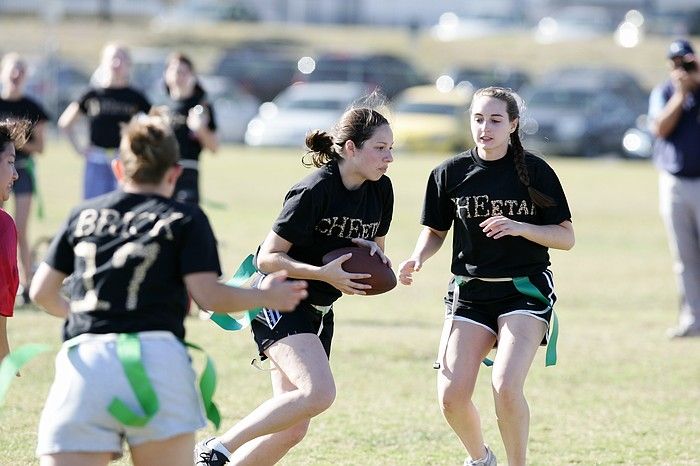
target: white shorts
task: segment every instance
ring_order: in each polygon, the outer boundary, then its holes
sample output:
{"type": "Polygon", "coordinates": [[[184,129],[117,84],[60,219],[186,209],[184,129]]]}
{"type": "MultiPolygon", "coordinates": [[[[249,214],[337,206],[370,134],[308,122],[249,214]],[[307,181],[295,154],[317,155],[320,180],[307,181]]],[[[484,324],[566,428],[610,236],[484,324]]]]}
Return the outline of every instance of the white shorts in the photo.
{"type": "Polygon", "coordinates": [[[206,425],[200,397],[195,385],[195,374],[185,347],[172,333],[164,331],[139,332],[142,361],[159,401],[159,410],[147,425],[140,427],[123,426],[107,410],[114,397],[118,397],[137,414],[142,412],[116,353],[118,334],[85,334],[78,337],[82,342],[69,349],[65,344],[56,356],[55,377],[40,419],[36,456],[64,452],[112,452],[115,458],[122,455],[122,444],[125,439],[131,447],[150,441],[162,440],[178,435],[193,432],[206,425]]]}

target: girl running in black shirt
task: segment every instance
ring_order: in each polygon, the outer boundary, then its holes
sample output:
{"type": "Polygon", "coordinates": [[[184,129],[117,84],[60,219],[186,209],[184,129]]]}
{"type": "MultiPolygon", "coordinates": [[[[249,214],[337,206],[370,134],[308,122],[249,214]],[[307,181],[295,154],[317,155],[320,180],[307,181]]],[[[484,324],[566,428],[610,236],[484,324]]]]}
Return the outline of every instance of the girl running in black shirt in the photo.
{"type": "Polygon", "coordinates": [[[329,408],[335,397],[335,385],[329,362],[333,329],[333,303],[343,294],[364,294],[368,286],[354,281],[369,276],[345,272],[341,266],[349,253],[324,266],[321,258],[332,249],[354,245],[368,248],[388,263],[383,251],[393,212],[393,190],[390,180],[385,174],[392,160],[393,134],[386,119],[374,109],[362,107],[349,110],[341,118],[332,135],[316,130],[305,139],[313,164],[318,169],[292,187],[286,196],[282,210],[257,255],[257,265],[264,274],[285,269],[290,277],[309,280],[309,295],[292,313],[281,314],[273,308],[265,308],[252,323],[252,331],[262,357],[271,359],[273,396],[221,436],[197,443],[194,460],[198,466],[213,466],[227,464],[274,465],[295,445],[303,439],[312,418],[329,408]]]}
{"type": "Polygon", "coordinates": [[[529,426],[529,409],[523,393],[524,382],[538,347],[546,342],[555,298],[548,248],[569,250],[574,244],[574,233],[564,192],[554,171],[541,159],[523,150],[519,135],[519,97],[509,89],[487,88],[476,91],[471,104],[471,129],[476,147],[447,160],[434,169],[428,180],[421,222],[424,226],[411,257],[399,266],[399,279],[405,286],[413,283],[413,275],[442,245],[450,228],[454,225],[451,271],[454,275],[445,298],[446,318],[436,366],[438,372],[438,393],[444,416],[470,455],[464,465],[494,466],[497,462],[492,451],[484,445],[478,411],[471,400],[481,362],[497,342],[498,348],[493,365],[492,382],[498,422],[510,466],[525,466],[529,426]]]}
{"type": "Polygon", "coordinates": [[[190,359],[184,345],[188,292],[201,307],[218,312],[232,312],[262,306],[291,310],[306,296],[304,281],[285,281],[285,272],[268,276],[259,289],[245,289],[226,286],[218,281],[220,270],[216,241],[206,215],[195,205],[170,200],[180,171],[177,143],[168,122],[157,116],[137,116],[124,128],[119,157],[112,165],[122,188],[86,202],[74,209],[52,243],[44,263],[40,265],[31,288],[31,297],[51,314],[65,319],[64,343],[56,359],[56,375],[40,420],[37,452],[44,466],[105,465],[114,457],[121,456],[123,438],[129,444],[134,465],[190,466],[195,430],[205,425],[190,359]],[[115,415],[112,407],[117,399],[131,409],[146,412],[140,396],[149,386],[156,401],[151,420],[135,424],[115,415]],[[68,298],[60,291],[66,277],[73,276],[64,287],[68,298]],[[135,362],[142,366],[133,379],[135,362]]]}

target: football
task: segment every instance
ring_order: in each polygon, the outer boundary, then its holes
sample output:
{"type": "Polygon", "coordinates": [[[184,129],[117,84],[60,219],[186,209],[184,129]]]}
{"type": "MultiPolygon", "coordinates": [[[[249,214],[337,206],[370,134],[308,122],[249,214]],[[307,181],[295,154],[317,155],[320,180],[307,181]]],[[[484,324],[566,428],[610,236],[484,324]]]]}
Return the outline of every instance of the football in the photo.
{"type": "Polygon", "coordinates": [[[334,250],[326,254],[322,259],[324,265],[348,253],[352,253],[352,257],[342,263],[342,267],[346,272],[357,273],[368,273],[372,275],[371,277],[366,279],[356,280],[357,282],[371,285],[373,288],[365,290],[367,295],[375,295],[387,292],[395,287],[397,283],[396,277],[393,271],[388,265],[384,264],[378,254],[370,256],[370,249],[363,247],[346,247],[334,250]]]}

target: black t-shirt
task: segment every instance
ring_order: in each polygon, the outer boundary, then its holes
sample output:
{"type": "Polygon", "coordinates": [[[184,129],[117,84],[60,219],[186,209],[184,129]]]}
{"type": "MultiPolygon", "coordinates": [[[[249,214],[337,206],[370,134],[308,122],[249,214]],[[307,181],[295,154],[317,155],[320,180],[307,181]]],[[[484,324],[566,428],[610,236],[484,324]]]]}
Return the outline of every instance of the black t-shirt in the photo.
{"type": "MultiPolygon", "coordinates": [[[[365,181],[358,189],[348,190],[343,184],[337,162],[331,161],[293,186],[286,196],[282,210],[272,228],[274,232],[292,244],[288,254],[293,259],[313,265],[322,266],[322,257],[327,253],[338,248],[352,246],[351,238],[372,239],[387,235],[392,220],[394,195],[391,181],[387,176],[383,176],[377,181],[365,181]]],[[[309,281],[309,293],[308,302],[318,305],[329,305],[341,296],[341,292],[326,282],[318,281],[309,281]]]]}
{"type": "Polygon", "coordinates": [[[89,122],[90,143],[101,148],[118,148],[120,141],[120,123],[128,122],[134,115],[140,112],[147,113],[151,106],[148,100],[138,91],[130,87],[121,88],[92,88],[80,97],[78,101],[81,112],[88,116],[89,122]]]}
{"type": "Polygon", "coordinates": [[[186,315],[188,299],[183,277],[188,274],[202,272],[221,273],[215,238],[206,215],[195,205],[182,203],[154,194],[134,194],[118,191],[87,201],[73,210],[68,219],[51,244],[45,260],[52,268],[72,276],[67,287],[68,296],[71,302],[71,312],[64,327],[64,338],[69,339],[83,333],[125,333],[152,330],[165,330],[184,340],[185,332],[183,321],[186,315]]]}
{"type": "Polygon", "coordinates": [[[198,105],[202,105],[209,116],[208,128],[212,131],[216,131],[217,127],[213,108],[207,100],[206,94],[202,88],[198,86],[196,86],[193,95],[185,99],[177,100],[171,99],[169,106],[172,110],[172,127],[179,144],[181,159],[198,160],[202,149],[200,142],[195,135],[188,127],[186,123],[187,117],[191,109],[198,105]]]}
{"type": "Polygon", "coordinates": [[[526,187],[519,181],[511,150],[500,160],[484,161],[478,157],[476,150],[472,149],[447,160],[433,170],[428,180],[421,220],[421,224],[440,231],[448,231],[454,222],[453,241],[453,253],[451,269],[453,274],[486,278],[525,276],[543,271],[549,264],[548,248],[521,237],[507,236],[498,239],[488,238],[479,224],[491,216],[502,215],[514,220],[537,225],[558,224],[572,218],[565,195],[557,176],[545,161],[527,152],[525,158],[532,186],[555,200],[556,206],[548,208],[537,207],[530,198],[526,187]]]}
{"type": "MultiPolygon", "coordinates": [[[[17,100],[8,100],[0,98],[0,119],[9,118],[20,118],[28,120],[34,124],[44,121],[48,121],[49,117],[43,107],[31,98],[24,96],[17,100]]],[[[20,160],[28,158],[31,154],[18,148],[16,151],[16,159],[20,160]]],[[[31,138],[31,132],[28,136],[31,138]]]]}

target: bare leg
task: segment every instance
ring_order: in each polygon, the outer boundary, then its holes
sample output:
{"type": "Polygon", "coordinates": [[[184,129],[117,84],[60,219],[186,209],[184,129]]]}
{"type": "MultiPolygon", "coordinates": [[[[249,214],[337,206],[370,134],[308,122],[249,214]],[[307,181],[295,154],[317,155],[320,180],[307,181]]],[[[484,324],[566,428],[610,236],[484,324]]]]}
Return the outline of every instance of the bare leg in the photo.
{"type": "Polygon", "coordinates": [[[106,466],[112,460],[112,453],[104,452],[95,453],[83,452],[71,452],[69,453],[59,453],[41,456],[40,461],[40,466],[106,466]]]}
{"type": "Polygon", "coordinates": [[[496,337],[492,333],[482,327],[469,322],[447,320],[444,325],[453,325],[438,375],[437,383],[439,400],[443,414],[449,425],[457,435],[469,454],[473,458],[483,458],[486,454],[478,410],[471,400],[481,362],[493,346],[496,337]]]}
{"type": "MultiPolygon", "coordinates": [[[[277,461],[282,450],[291,448],[289,440],[290,432],[297,436],[301,429],[305,432],[310,419],[329,408],[335,399],[335,385],[327,356],[318,337],[313,334],[299,334],[289,336],[277,342],[268,349],[267,355],[285,380],[278,383],[286,390],[281,390],[218,438],[230,452],[234,452],[246,443],[259,437],[268,436],[257,443],[261,448],[255,450],[256,464],[273,464],[277,461]],[[269,436],[289,429],[285,435],[269,436]],[[277,440],[286,440],[282,446],[276,445],[277,440]]],[[[235,453],[232,458],[234,465],[239,461],[247,462],[247,458],[239,458],[235,453]]]]}
{"type": "Polygon", "coordinates": [[[524,383],[538,347],[542,340],[546,326],[544,322],[530,316],[518,314],[499,318],[499,343],[492,374],[492,384],[499,427],[506,451],[509,466],[524,466],[526,462],[530,415],[528,405],[524,395],[524,383]]]}
{"type": "Polygon", "coordinates": [[[7,333],[7,317],[3,316],[0,316],[0,363],[4,358],[10,351],[8,338],[7,333]]]}
{"type": "MultiPolygon", "coordinates": [[[[275,464],[293,447],[302,441],[308,429],[310,422],[310,417],[286,429],[276,433],[270,434],[251,440],[235,451],[231,458],[231,463],[239,466],[248,465],[261,466],[275,464]]],[[[275,368],[271,374],[274,397],[297,389],[281,371],[275,368]]]]}
{"type": "Polygon", "coordinates": [[[15,196],[15,222],[17,227],[18,237],[19,266],[20,278],[20,283],[27,291],[31,281],[32,275],[31,253],[28,238],[28,227],[32,198],[31,194],[21,194],[15,196]]]}
{"type": "Polygon", "coordinates": [[[133,465],[137,466],[192,466],[192,452],[194,445],[194,432],[180,435],[163,440],[147,442],[138,446],[130,447],[133,465]]]}

